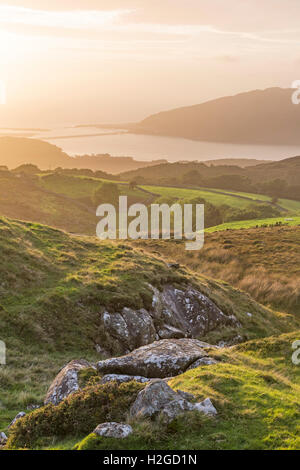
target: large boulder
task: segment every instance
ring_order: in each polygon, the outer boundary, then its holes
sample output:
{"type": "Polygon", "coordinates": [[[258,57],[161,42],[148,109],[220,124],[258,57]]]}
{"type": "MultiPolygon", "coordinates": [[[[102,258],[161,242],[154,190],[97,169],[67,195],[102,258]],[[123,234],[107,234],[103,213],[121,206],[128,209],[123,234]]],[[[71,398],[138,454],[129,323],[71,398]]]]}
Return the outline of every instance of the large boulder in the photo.
{"type": "Polygon", "coordinates": [[[165,381],[159,380],[154,380],[142,390],[139,393],[135,401],[131,406],[130,413],[132,417],[151,418],[161,415],[166,422],[170,422],[183,413],[189,411],[199,411],[206,414],[215,415],[217,412],[209,398],[200,403],[193,403],[189,400],[195,398],[191,395],[183,392],[174,392],[165,381]]]}
{"type": "Polygon", "coordinates": [[[124,374],[134,376],[140,376],[148,378],[165,378],[178,375],[186,370],[192,364],[200,358],[208,356],[207,351],[213,347],[213,346],[195,339],[185,338],[180,339],[173,339],[157,341],[149,345],[144,346],[124,356],[113,358],[98,362],[97,367],[101,374],[124,374]]]}
{"type": "Polygon", "coordinates": [[[111,338],[113,338],[118,344],[119,349],[123,351],[131,351],[136,348],[153,342],[157,337],[156,331],[154,325],[151,315],[144,309],[138,310],[137,311],[127,308],[123,308],[122,312],[110,313],[106,311],[101,315],[101,319],[102,325],[111,338]]]}
{"type": "Polygon", "coordinates": [[[69,363],[61,370],[52,383],[49,388],[44,402],[45,405],[51,403],[57,405],[65,398],[71,394],[79,390],[78,372],[83,369],[92,367],[90,363],[84,360],[74,360],[69,363]]]}
{"type": "Polygon", "coordinates": [[[123,439],[129,436],[133,431],[131,426],[127,424],[123,424],[114,422],[109,422],[107,423],[103,423],[97,426],[93,432],[99,436],[114,438],[123,439]]]}
{"type": "Polygon", "coordinates": [[[153,293],[152,302],[152,307],[148,310],[143,309],[135,310],[128,308],[124,308],[119,312],[103,312],[100,317],[101,327],[105,334],[110,340],[107,345],[111,352],[119,351],[124,354],[159,339],[200,338],[211,331],[224,326],[240,326],[233,314],[229,316],[222,312],[218,306],[206,296],[194,288],[190,287],[183,289],[179,289],[167,284],[161,291],[150,285],[149,286],[153,293]]]}
{"type": "Polygon", "coordinates": [[[161,293],[158,289],[152,287],[153,293],[153,314],[155,319],[164,324],[159,333],[161,337],[173,328],[175,335],[170,337],[177,337],[179,330],[184,337],[200,337],[217,328],[225,325],[232,326],[236,326],[238,322],[234,316],[225,315],[213,301],[197,290],[191,287],[184,290],[176,288],[172,286],[165,286],[161,293]]]}

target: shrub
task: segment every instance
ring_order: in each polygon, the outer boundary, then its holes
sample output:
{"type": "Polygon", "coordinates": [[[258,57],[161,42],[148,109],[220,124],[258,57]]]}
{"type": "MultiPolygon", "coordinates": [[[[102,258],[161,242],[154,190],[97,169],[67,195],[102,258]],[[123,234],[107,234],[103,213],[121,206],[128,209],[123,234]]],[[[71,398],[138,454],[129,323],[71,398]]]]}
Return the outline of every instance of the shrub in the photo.
{"type": "Polygon", "coordinates": [[[133,382],[126,383],[119,385],[115,382],[111,382],[104,385],[92,386],[69,396],[57,406],[51,404],[34,411],[20,420],[12,427],[7,445],[8,449],[23,448],[30,448],[39,440],[49,437],[55,436],[64,437],[68,435],[76,436],[90,433],[98,424],[108,421],[120,421],[124,420],[129,409],[136,397],[138,393],[145,385],[140,384],[133,382]]]}

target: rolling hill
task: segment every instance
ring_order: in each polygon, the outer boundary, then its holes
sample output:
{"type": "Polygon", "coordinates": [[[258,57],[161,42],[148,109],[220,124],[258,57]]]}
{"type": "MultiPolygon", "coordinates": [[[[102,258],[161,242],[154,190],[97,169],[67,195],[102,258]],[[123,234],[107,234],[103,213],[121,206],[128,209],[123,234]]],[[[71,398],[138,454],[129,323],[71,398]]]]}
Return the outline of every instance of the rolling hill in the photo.
{"type": "Polygon", "coordinates": [[[282,161],[261,164],[244,168],[226,165],[210,166],[200,162],[181,162],[161,164],[150,167],[122,173],[119,175],[121,180],[128,181],[135,181],[140,184],[189,187],[203,187],[216,189],[240,191],[244,193],[254,193],[270,195],[288,199],[300,199],[299,180],[300,182],[300,155],[295,157],[281,160],[282,161]]]}
{"type": "Polygon", "coordinates": [[[280,144],[295,145],[300,143],[299,127],[300,121],[300,107],[292,103],[292,89],[271,88],[263,90],[257,90],[221,98],[192,106],[184,107],[155,114],[134,125],[131,130],[138,133],[151,134],[178,137],[197,140],[221,142],[280,145],[280,144]]]}
{"type": "MultiPolygon", "coordinates": [[[[59,167],[69,169],[75,168],[82,169],[101,170],[113,174],[136,169],[157,164],[157,161],[144,162],[135,160],[131,157],[113,157],[109,154],[91,155],[87,155],[71,157],[56,146],[47,142],[33,138],[0,136],[0,166],[7,166],[10,170],[20,165],[29,163],[37,165],[41,170],[52,170],[59,167]]],[[[164,163],[164,160],[159,161],[164,163]]]]}
{"type": "MultiPolygon", "coordinates": [[[[0,284],[1,306],[0,324],[1,338],[7,344],[7,365],[0,368],[0,428],[9,434],[9,448],[71,448],[78,442],[78,448],[154,448],[159,444],[167,449],[177,445],[181,448],[265,448],[297,448],[297,395],[299,388],[299,376],[291,360],[291,343],[298,338],[299,326],[294,317],[261,306],[244,293],[224,283],[215,281],[183,268],[175,270],[157,256],[148,255],[124,242],[102,242],[86,237],[75,237],[46,226],[0,218],[0,247],[1,251],[0,284]],[[189,371],[172,379],[169,385],[193,393],[199,398],[210,394],[219,412],[217,429],[214,421],[197,414],[184,415],[168,427],[157,421],[131,421],[135,431],[133,440],[97,441],[92,436],[79,443],[93,427],[95,406],[99,409],[99,401],[93,399],[95,391],[100,400],[109,398],[109,408],[100,408],[104,420],[114,411],[122,419],[127,419],[124,393],[131,400],[144,385],[132,383],[119,386],[115,384],[100,385],[93,370],[93,383],[56,406],[43,406],[43,400],[47,389],[56,374],[67,361],[81,356],[93,362],[100,358],[95,346],[103,341],[99,314],[104,308],[113,313],[125,307],[133,309],[151,309],[153,295],[149,283],[161,290],[165,284],[178,286],[192,285],[208,296],[228,315],[234,315],[239,322],[231,333],[242,335],[245,342],[233,348],[220,348],[211,353],[218,363],[189,371]],[[28,415],[7,431],[7,425],[20,409],[25,409],[28,415]],[[61,422],[69,424],[68,433],[61,434],[61,422]]],[[[220,328],[201,338],[210,341],[218,341],[230,333],[227,328],[220,328]]]]}

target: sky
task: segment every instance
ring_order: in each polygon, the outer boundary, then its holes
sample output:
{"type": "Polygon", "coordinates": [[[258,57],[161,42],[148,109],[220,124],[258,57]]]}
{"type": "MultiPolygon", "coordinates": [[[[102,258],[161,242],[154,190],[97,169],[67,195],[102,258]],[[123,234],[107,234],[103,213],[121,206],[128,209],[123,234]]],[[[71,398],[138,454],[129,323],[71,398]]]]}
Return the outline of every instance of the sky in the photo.
{"type": "Polygon", "coordinates": [[[255,89],[275,86],[290,87],[293,81],[300,79],[300,0],[10,0],[0,0],[0,109],[0,127],[42,127],[73,124],[134,122],[156,112],[181,106],[197,104],[218,97],[255,89]],[[5,103],[3,98],[5,88],[5,103]]]}

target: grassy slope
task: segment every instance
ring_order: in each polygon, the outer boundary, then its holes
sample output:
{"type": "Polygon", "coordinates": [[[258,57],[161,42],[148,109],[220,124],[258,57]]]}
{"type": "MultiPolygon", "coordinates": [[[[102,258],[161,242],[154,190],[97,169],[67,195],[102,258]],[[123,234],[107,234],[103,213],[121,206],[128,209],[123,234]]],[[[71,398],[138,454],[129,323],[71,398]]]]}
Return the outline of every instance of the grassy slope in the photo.
{"type": "MultiPolygon", "coordinates": [[[[258,194],[247,193],[216,189],[209,190],[209,188],[205,189],[204,188],[196,189],[169,187],[159,186],[143,185],[142,187],[152,192],[160,195],[164,197],[176,200],[180,199],[200,197],[217,206],[226,205],[239,209],[243,209],[256,200],[265,201],[271,201],[270,197],[258,194]],[[240,198],[235,196],[242,196],[240,198]]],[[[284,199],[280,199],[277,204],[294,214],[300,214],[300,201],[295,201],[284,199]]]]}
{"type": "Polygon", "coordinates": [[[230,194],[227,196],[204,190],[182,188],[160,187],[152,186],[141,186],[145,189],[154,193],[158,194],[163,197],[173,199],[175,203],[176,199],[190,199],[198,197],[204,198],[206,201],[218,206],[225,204],[231,207],[238,208],[244,208],[249,205],[250,201],[233,197],[230,194]]]}
{"type": "Polygon", "coordinates": [[[30,179],[13,177],[8,177],[2,174],[0,177],[0,185],[1,189],[0,198],[0,214],[8,217],[48,224],[71,232],[84,233],[91,235],[95,233],[95,228],[97,223],[97,219],[90,207],[69,198],[67,199],[59,194],[46,191],[30,179]]]}
{"type": "MultiPolygon", "coordinates": [[[[1,189],[0,198],[0,214],[7,217],[47,224],[70,232],[89,235],[94,235],[96,230],[96,226],[99,220],[95,214],[96,210],[91,198],[96,188],[100,186],[104,180],[82,177],[68,177],[56,175],[49,177],[41,177],[36,181],[21,177],[5,176],[5,174],[0,174],[0,185],[1,189]]],[[[128,186],[119,184],[119,188],[121,195],[127,195],[129,204],[137,202],[149,202],[151,195],[139,190],[132,190],[128,186]]]]}
{"type": "MultiPolygon", "coordinates": [[[[96,188],[103,183],[102,179],[79,176],[71,176],[52,174],[42,175],[36,180],[20,177],[6,175],[2,173],[0,177],[1,192],[0,197],[0,214],[8,217],[48,224],[74,233],[94,235],[98,220],[95,214],[95,208],[91,198],[96,188]]],[[[216,205],[226,204],[232,207],[240,209],[249,205],[251,199],[240,199],[233,196],[198,190],[148,186],[134,189],[130,189],[128,185],[119,183],[119,188],[121,195],[127,195],[129,205],[138,202],[148,204],[155,202],[175,202],[179,199],[184,200],[189,200],[197,196],[201,197],[216,205]],[[151,194],[143,191],[143,189],[148,190],[151,194]]],[[[299,203],[295,201],[279,201],[289,209],[291,215],[297,213],[299,203]]],[[[250,222],[245,221],[243,226],[249,226],[250,222]]]]}
{"type": "Polygon", "coordinates": [[[137,249],[133,249],[129,244],[101,242],[91,238],[72,237],[66,233],[45,226],[0,218],[0,249],[1,253],[0,278],[0,324],[1,338],[7,344],[7,366],[0,368],[0,403],[1,415],[5,414],[5,425],[16,410],[33,403],[40,403],[51,381],[63,364],[72,359],[84,357],[93,361],[97,358],[94,347],[101,339],[99,328],[99,313],[103,307],[116,311],[125,306],[136,308],[150,308],[152,297],[148,282],[159,287],[166,282],[178,285],[192,284],[211,297],[225,312],[235,314],[242,324],[242,328],[235,331],[212,332],[205,339],[212,342],[237,334],[249,339],[296,329],[296,323],[291,317],[265,309],[247,296],[225,284],[215,282],[185,270],[171,270],[164,262],[137,249]],[[253,312],[253,317],[249,318],[246,312],[253,312]]]}
{"type": "Polygon", "coordinates": [[[113,384],[97,387],[89,387],[67,399],[56,408],[51,406],[36,411],[20,422],[13,431],[10,440],[10,447],[21,447],[65,449],[75,448],[79,450],[162,449],[180,450],[189,449],[210,449],[215,450],[244,449],[300,449],[300,410],[299,405],[300,383],[299,366],[293,364],[291,360],[292,350],[291,345],[300,335],[299,329],[297,332],[253,341],[228,349],[221,349],[213,354],[219,362],[215,365],[194,369],[172,379],[169,383],[173,388],[193,393],[198,401],[210,396],[218,412],[217,418],[210,418],[196,412],[188,413],[178,418],[169,425],[162,422],[159,418],[153,421],[131,419],[126,412],[142,384],[123,384],[118,391],[113,384]],[[132,425],[134,433],[127,439],[113,439],[101,438],[92,433],[84,437],[88,428],[92,431],[97,423],[106,421],[112,417],[122,422],[127,421],[132,425]]]}
{"type": "Polygon", "coordinates": [[[242,449],[300,449],[300,410],[299,405],[300,383],[299,366],[294,365],[291,360],[292,351],[291,346],[292,342],[300,337],[300,331],[292,334],[246,343],[228,350],[221,350],[214,356],[221,361],[217,365],[195,369],[171,380],[170,385],[175,389],[180,389],[194,394],[198,400],[210,396],[220,415],[215,419],[206,418],[197,414],[188,414],[169,426],[140,423],[132,423],[136,434],[124,442],[113,440],[109,442],[91,435],[77,446],[80,449],[140,449],[211,449],[215,450],[242,449]]]}
{"type": "Polygon", "coordinates": [[[206,233],[204,246],[200,252],[186,252],[182,241],[172,241],[166,242],[150,240],[133,242],[135,245],[142,246],[151,253],[159,253],[166,260],[176,261],[198,273],[206,275],[216,279],[221,279],[247,292],[254,298],[265,305],[270,305],[274,308],[292,313],[300,316],[300,253],[299,249],[300,237],[300,227],[289,227],[252,228],[240,230],[218,231],[211,233],[206,233]]]}
{"type": "MultiPolygon", "coordinates": [[[[40,176],[39,181],[39,186],[43,188],[58,194],[62,194],[73,199],[91,199],[96,189],[104,182],[111,182],[116,184],[116,181],[105,180],[100,178],[87,177],[83,176],[46,175],[48,176],[40,176]]],[[[125,184],[117,184],[121,195],[128,195],[129,201],[136,202],[141,202],[148,198],[146,194],[138,189],[131,189],[125,184]]]]}
{"type": "Polygon", "coordinates": [[[300,216],[290,217],[292,218],[286,217],[269,218],[261,219],[256,219],[240,221],[230,222],[207,228],[206,231],[207,233],[211,233],[219,231],[255,228],[256,226],[260,227],[264,225],[275,225],[276,223],[280,223],[289,226],[300,226],[300,216]]]}

